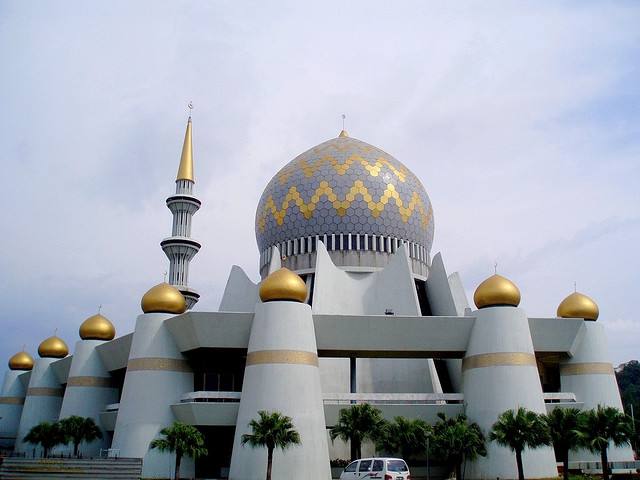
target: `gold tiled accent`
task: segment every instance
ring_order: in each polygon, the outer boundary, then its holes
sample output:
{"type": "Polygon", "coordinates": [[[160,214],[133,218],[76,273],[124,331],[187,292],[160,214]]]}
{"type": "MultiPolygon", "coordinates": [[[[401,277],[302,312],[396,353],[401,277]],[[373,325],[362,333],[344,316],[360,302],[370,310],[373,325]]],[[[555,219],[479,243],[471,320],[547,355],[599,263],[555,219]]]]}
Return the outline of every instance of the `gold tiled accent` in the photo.
{"type": "Polygon", "coordinates": [[[64,392],[63,393],[63,389],[58,388],[44,387],[33,387],[27,389],[27,396],[47,396],[62,397],[64,392]]]}
{"type": "Polygon", "coordinates": [[[471,369],[498,366],[537,366],[536,362],[535,355],[529,353],[515,352],[501,352],[499,353],[491,353],[474,355],[463,359],[462,370],[465,371],[471,369]]]}
{"type": "Polygon", "coordinates": [[[0,397],[0,404],[19,405],[23,405],[24,403],[24,397],[0,397]]]}
{"type": "Polygon", "coordinates": [[[612,364],[605,362],[586,362],[582,363],[578,363],[562,365],[560,367],[560,374],[565,376],[574,375],[601,374],[614,375],[614,370],[612,364]]]}
{"type": "Polygon", "coordinates": [[[246,366],[261,364],[300,364],[305,365],[318,366],[318,358],[317,354],[311,352],[292,350],[262,350],[248,353],[246,362],[246,366]]]}
{"type": "Polygon", "coordinates": [[[367,188],[361,180],[356,180],[343,200],[339,199],[327,181],[323,180],[315,191],[308,203],[306,203],[295,186],[290,187],[279,211],[272,196],[268,197],[261,212],[257,217],[258,228],[263,232],[269,213],[273,216],[278,225],[282,225],[290,207],[295,204],[306,219],[311,218],[316,207],[322,197],[326,196],[339,216],[344,216],[358,195],[366,202],[372,217],[376,218],[383,212],[390,200],[397,206],[403,223],[407,223],[415,210],[421,219],[421,226],[426,229],[430,222],[433,214],[431,206],[426,209],[418,193],[414,191],[406,206],[396,190],[394,185],[389,182],[384,192],[378,200],[374,200],[367,188]]]}
{"type": "Polygon", "coordinates": [[[149,358],[137,358],[129,360],[127,368],[128,371],[163,371],[186,372],[190,373],[193,371],[186,360],[179,359],[151,357],[149,358]]]}
{"type": "Polygon", "coordinates": [[[78,376],[74,377],[69,377],[67,383],[67,387],[96,387],[113,388],[114,386],[112,379],[108,377],[82,376],[78,376]]]}

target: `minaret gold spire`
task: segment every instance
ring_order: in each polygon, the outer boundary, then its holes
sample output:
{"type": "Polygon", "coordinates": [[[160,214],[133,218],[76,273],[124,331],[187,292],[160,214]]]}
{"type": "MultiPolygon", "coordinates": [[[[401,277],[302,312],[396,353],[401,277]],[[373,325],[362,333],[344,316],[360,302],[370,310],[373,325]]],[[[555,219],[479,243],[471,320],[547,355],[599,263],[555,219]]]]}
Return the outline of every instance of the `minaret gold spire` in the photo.
{"type": "Polygon", "coordinates": [[[188,180],[194,182],[193,167],[192,129],[192,123],[191,116],[189,116],[185,135],[181,158],[176,180],[188,180]]]}

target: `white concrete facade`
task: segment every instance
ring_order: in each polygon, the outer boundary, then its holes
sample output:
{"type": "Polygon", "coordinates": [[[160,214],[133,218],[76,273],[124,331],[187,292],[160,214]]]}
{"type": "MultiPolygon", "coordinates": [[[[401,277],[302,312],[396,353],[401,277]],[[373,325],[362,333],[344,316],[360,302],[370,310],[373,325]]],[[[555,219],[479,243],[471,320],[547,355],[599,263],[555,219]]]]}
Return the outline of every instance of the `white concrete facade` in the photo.
{"type": "MultiPolygon", "coordinates": [[[[90,443],[81,445],[81,453],[85,456],[98,456],[101,449],[108,449],[111,443],[108,432],[101,423],[100,414],[105,405],[117,403],[119,399],[119,391],[113,384],[110,374],[101,359],[96,347],[104,343],[100,340],[78,340],[76,344],[60,412],[59,418],[63,419],[73,415],[92,418],[101,429],[104,438],[90,443]]],[[[70,445],[61,450],[66,453],[72,453],[74,447],[70,445]]]]}
{"type": "MultiPolygon", "coordinates": [[[[148,478],[166,478],[173,467],[173,455],[149,449],[150,442],[157,437],[161,429],[172,424],[176,420],[169,405],[180,401],[180,397],[193,389],[193,375],[181,352],[177,349],[172,337],[164,325],[165,320],[173,316],[169,314],[149,313],[138,316],[121,397],[112,446],[114,455],[135,458],[143,458],[143,477],[148,478]]],[[[193,463],[185,459],[181,471],[184,476],[193,476],[193,463]]]]}
{"type": "MultiPolygon", "coordinates": [[[[539,379],[527,317],[522,309],[506,306],[497,306],[478,310],[463,364],[463,388],[466,414],[471,421],[476,422],[487,436],[493,424],[504,411],[523,407],[540,414],[546,414],[542,389],[539,379]]],[[[487,442],[488,455],[468,465],[466,474],[468,478],[480,479],[489,478],[514,479],[518,477],[514,452],[493,442],[487,442]]],[[[523,466],[527,478],[551,478],[557,476],[555,456],[552,447],[544,447],[533,450],[526,450],[523,454],[523,466]]]]}
{"type": "MultiPolygon", "coordinates": [[[[582,333],[579,339],[574,356],[560,364],[560,378],[562,390],[575,393],[577,400],[584,403],[584,409],[596,408],[600,405],[615,408],[623,412],[622,404],[614,371],[609,356],[606,333],[603,325],[593,321],[585,320],[582,333]]],[[[609,449],[608,456],[610,461],[627,461],[634,456],[630,446],[618,447],[611,445],[609,449]]],[[[570,461],[600,461],[599,454],[586,451],[570,452],[570,461]]]]}
{"type": "Polygon", "coordinates": [[[248,423],[258,417],[258,411],[279,412],[292,418],[293,423],[300,436],[301,444],[290,448],[284,454],[280,451],[274,452],[273,478],[287,478],[297,472],[304,472],[304,478],[312,480],[327,480],[331,478],[329,455],[317,357],[317,352],[311,308],[307,305],[283,300],[257,304],[248,349],[247,364],[236,428],[229,478],[235,480],[260,480],[265,476],[267,460],[266,449],[256,449],[241,444],[242,434],[251,433],[248,423]]]}
{"type": "Polygon", "coordinates": [[[0,446],[7,448],[11,448],[15,443],[23,408],[24,401],[26,393],[26,389],[21,377],[26,374],[30,374],[20,370],[8,370],[5,374],[0,399],[0,446]]]}
{"type": "Polygon", "coordinates": [[[63,389],[51,365],[58,359],[52,358],[38,358],[31,373],[30,379],[20,420],[16,442],[16,451],[25,453],[40,450],[39,447],[21,441],[33,426],[45,421],[52,422],[58,421],[63,395],[63,389]]]}

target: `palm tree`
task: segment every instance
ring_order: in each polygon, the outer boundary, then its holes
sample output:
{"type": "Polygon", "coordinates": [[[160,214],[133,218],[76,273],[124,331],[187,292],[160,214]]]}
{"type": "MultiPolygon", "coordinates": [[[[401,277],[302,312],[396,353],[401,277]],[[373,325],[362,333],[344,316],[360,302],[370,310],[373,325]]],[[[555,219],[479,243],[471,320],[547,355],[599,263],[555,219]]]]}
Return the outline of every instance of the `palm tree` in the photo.
{"type": "Polygon", "coordinates": [[[74,448],[73,456],[78,457],[80,444],[84,441],[88,443],[103,437],[101,430],[92,418],[88,417],[87,418],[73,415],[59,421],[60,428],[63,434],[69,441],[73,442],[74,448]]]}
{"type": "Polygon", "coordinates": [[[381,430],[380,436],[377,440],[377,447],[382,450],[392,453],[400,453],[405,460],[414,455],[424,453],[426,449],[427,439],[431,434],[431,426],[421,419],[416,419],[412,420],[399,416],[394,418],[394,422],[385,422],[381,430]]]}
{"type": "Polygon", "coordinates": [[[603,472],[603,479],[608,480],[609,476],[608,465],[608,449],[610,442],[617,446],[621,446],[629,443],[632,435],[632,426],[630,418],[619,410],[613,407],[605,407],[599,404],[597,409],[586,411],[581,415],[579,426],[580,445],[595,453],[600,453],[603,472]]]}
{"type": "Polygon", "coordinates": [[[478,424],[469,422],[464,413],[448,419],[444,413],[438,413],[439,421],[433,426],[433,435],[430,444],[430,449],[433,455],[455,471],[457,480],[463,480],[462,466],[467,460],[471,461],[480,456],[485,457],[487,453],[484,436],[478,424]]]}
{"type": "Polygon", "coordinates": [[[291,418],[278,412],[263,411],[258,411],[259,419],[254,419],[250,421],[249,426],[253,433],[251,434],[243,434],[241,438],[242,445],[248,444],[252,447],[267,447],[267,463],[266,480],[270,480],[271,476],[273,460],[273,453],[275,448],[279,448],[283,451],[293,445],[297,445],[301,443],[299,433],[296,431],[291,418]]]}
{"type": "Polygon", "coordinates": [[[384,420],[380,410],[373,407],[366,403],[352,405],[350,408],[340,410],[337,423],[331,428],[330,433],[332,441],[338,438],[351,443],[351,461],[361,457],[361,445],[364,440],[376,440],[384,424],[384,420]]]}
{"type": "Polygon", "coordinates": [[[534,449],[549,444],[551,440],[549,436],[548,427],[544,415],[539,414],[522,407],[518,407],[517,411],[509,410],[503,412],[493,426],[489,436],[490,440],[495,441],[500,445],[508,447],[515,452],[519,480],[524,480],[524,475],[522,459],[522,454],[525,448],[530,448],[534,449]]]}
{"type": "Polygon", "coordinates": [[[150,448],[157,449],[162,452],[168,452],[175,453],[175,470],[174,479],[180,480],[180,469],[182,457],[185,456],[195,459],[208,454],[207,450],[204,445],[204,437],[198,429],[190,425],[177,421],[169,427],[163,428],[159,433],[165,438],[154,439],[150,444],[150,448]]]}
{"type": "Polygon", "coordinates": [[[563,465],[563,474],[564,480],[569,480],[569,451],[577,447],[580,440],[579,425],[579,421],[581,414],[579,409],[573,408],[556,408],[546,415],[546,422],[548,426],[550,438],[558,455],[562,459],[563,465]]]}
{"type": "Polygon", "coordinates": [[[44,458],[48,457],[50,449],[61,443],[66,443],[66,439],[60,428],[58,423],[42,422],[32,428],[22,440],[32,444],[41,445],[44,451],[44,458]]]}

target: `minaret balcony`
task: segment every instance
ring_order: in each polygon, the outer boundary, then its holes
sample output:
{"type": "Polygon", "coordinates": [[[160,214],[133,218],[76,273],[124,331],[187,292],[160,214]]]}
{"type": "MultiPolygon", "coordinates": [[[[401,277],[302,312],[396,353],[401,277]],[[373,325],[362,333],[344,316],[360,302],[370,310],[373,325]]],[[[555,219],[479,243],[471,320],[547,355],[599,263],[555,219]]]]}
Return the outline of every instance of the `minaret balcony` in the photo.
{"type": "Polygon", "coordinates": [[[201,201],[193,196],[189,195],[184,195],[174,195],[167,198],[166,202],[167,206],[171,211],[174,215],[178,212],[186,212],[191,214],[195,214],[199,209],[201,205],[201,201]]]}
{"type": "Polygon", "coordinates": [[[164,240],[160,243],[161,247],[169,259],[177,257],[184,257],[189,260],[198,253],[201,247],[200,243],[187,237],[175,236],[164,240]]]}

